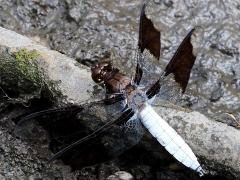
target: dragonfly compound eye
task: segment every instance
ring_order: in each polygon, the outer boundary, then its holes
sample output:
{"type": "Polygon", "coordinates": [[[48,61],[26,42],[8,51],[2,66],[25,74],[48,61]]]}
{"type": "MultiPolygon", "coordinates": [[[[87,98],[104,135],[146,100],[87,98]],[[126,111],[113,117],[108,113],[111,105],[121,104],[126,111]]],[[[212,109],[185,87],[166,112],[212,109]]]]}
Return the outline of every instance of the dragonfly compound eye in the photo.
{"type": "Polygon", "coordinates": [[[100,82],[104,81],[105,76],[107,72],[111,72],[112,71],[112,67],[110,63],[108,62],[101,62],[97,64],[91,68],[92,74],[92,78],[96,83],[100,83],[100,82]]]}

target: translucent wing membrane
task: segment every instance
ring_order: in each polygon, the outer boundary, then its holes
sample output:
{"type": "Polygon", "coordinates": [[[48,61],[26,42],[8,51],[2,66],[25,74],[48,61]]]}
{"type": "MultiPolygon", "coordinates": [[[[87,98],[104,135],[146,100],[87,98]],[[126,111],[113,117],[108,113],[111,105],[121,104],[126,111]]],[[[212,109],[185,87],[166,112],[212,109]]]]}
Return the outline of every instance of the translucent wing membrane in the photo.
{"type": "Polygon", "coordinates": [[[117,124],[121,122],[123,122],[127,120],[133,116],[133,114],[132,110],[128,109],[118,118],[113,120],[111,120],[90,134],[67,146],[54,155],[50,160],[51,161],[52,161],[59,157],[67,151],[77,146],[98,136],[105,132],[111,128],[113,128],[110,126],[116,123],[117,124]]]}
{"type": "Polygon", "coordinates": [[[182,94],[182,89],[180,85],[174,80],[174,76],[175,75],[171,74],[170,75],[163,79],[162,79],[161,83],[161,87],[155,97],[154,101],[152,102],[153,106],[154,104],[156,105],[158,101],[162,100],[166,101],[170,101],[172,103],[176,104],[181,100],[182,94]]]}
{"type": "MultiPolygon", "coordinates": [[[[184,93],[190,76],[191,70],[195,61],[196,57],[193,53],[193,47],[191,41],[191,36],[193,33],[194,29],[192,29],[187,35],[182,42],[178,48],[176,52],[166,67],[164,71],[164,73],[162,77],[160,77],[158,81],[149,88],[146,94],[150,98],[159,93],[159,94],[164,93],[165,99],[168,97],[172,100],[175,93],[178,98],[180,90],[181,88],[181,92],[184,93]],[[176,83],[175,83],[166,77],[170,74],[172,74],[174,79],[176,83]]],[[[159,97],[164,96],[162,95],[158,95],[159,97]]]]}
{"type": "Polygon", "coordinates": [[[145,49],[141,54],[140,51],[137,55],[137,59],[139,67],[141,67],[142,75],[141,80],[139,83],[140,86],[149,87],[149,86],[154,84],[159,78],[161,73],[161,70],[159,66],[158,62],[154,56],[147,50],[145,49]]]}
{"type": "Polygon", "coordinates": [[[150,67],[152,63],[148,64],[145,63],[151,62],[154,59],[159,60],[160,56],[160,50],[161,46],[160,39],[160,31],[155,28],[151,20],[147,18],[146,14],[145,13],[146,4],[144,4],[141,11],[139,25],[139,32],[138,47],[137,64],[135,78],[134,80],[136,84],[140,83],[142,77],[146,77],[149,73],[150,75],[149,69],[154,70],[150,67]]]}
{"type": "Polygon", "coordinates": [[[139,37],[138,46],[140,50],[141,53],[143,53],[145,49],[149,50],[152,55],[157,59],[159,59],[160,55],[160,50],[161,46],[160,39],[160,31],[155,28],[151,20],[147,18],[146,14],[145,13],[146,4],[145,3],[142,7],[140,18],[139,29],[139,37]]]}
{"type": "Polygon", "coordinates": [[[18,123],[16,127],[14,132],[16,136],[23,138],[21,139],[30,140],[34,140],[39,141],[40,138],[41,140],[41,137],[46,137],[46,135],[44,129],[48,129],[56,123],[66,119],[75,119],[78,112],[80,112],[83,108],[80,106],[68,106],[68,107],[52,109],[45,110],[34,113],[33,113],[22,118],[21,119],[18,123]],[[39,125],[43,125],[42,127],[39,125]]]}
{"type": "Polygon", "coordinates": [[[147,85],[151,85],[147,92],[148,97],[151,98],[158,93],[168,94],[165,92],[169,92],[169,96],[171,97],[175,91],[181,87],[183,93],[184,93],[189,79],[191,70],[196,58],[196,57],[193,53],[193,47],[191,41],[191,37],[194,31],[194,29],[191,30],[183,40],[172,58],[166,67],[164,71],[164,76],[156,78],[152,78],[156,75],[160,76],[159,70],[155,60],[159,60],[160,56],[161,43],[160,40],[160,31],[155,28],[151,20],[147,18],[145,12],[146,4],[144,4],[141,11],[139,27],[139,37],[138,46],[139,50],[137,60],[137,65],[136,69],[135,82],[140,85],[140,79],[142,84],[147,85]],[[162,87],[164,89],[160,91],[163,82],[167,82],[162,80],[162,77],[170,75],[168,74],[173,74],[174,78],[178,85],[174,88],[173,84],[162,87]],[[175,90],[166,90],[168,86],[175,90]],[[151,75],[149,78],[149,73],[151,75]]]}
{"type": "Polygon", "coordinates": [[[138,118],[136,114],[134,116],[121,126],[121,127],[123,131],[126,135],[123,137],[127,140],[124,142],[127,142],[129,147],[133,147],[132,146],[137,144],[141,139],[144,133],[144,127],[143,127],[141,122],[139,118],[138,118]]]}
{"type": "Polygon", "coordinates": [[[182,42],[178,48],[176,52],[168,64],[165,69],[165,76],[169,75],[170,73],[174,74],[175,81],[181,86],[182,90],[183,94],[184,93],[189,79],[191,70],[195,61],[196,57],[193,53],[193,47],[191,41],[191,37],[193,33],[194,29],[192,29],[187,35],[182,42]]]}
{"type": "Polygon", "coordinates": [[[111,105],[104,105],[103,101],[100,103],[93,103],[81,106],[72,106],[61,108],[40,111],[24,117],[19,122],[15,130],[15,134],[20,137],[29,141],[34,142],[33,140],[39,141],[40,138],[46,138],[46,132],[48,135],[51,149],[56,153],[50,160],[54,160],[59,157],[67,155],[69,160],[73,158],[68,156],[73,152],[76,152],[76,149],[82,151],[91,144],[95,146],[96,139],[98,145],[104,150],[108,157],[117,156],[137,143],[142,138],[142,131],[139,120],[134,116],[133,118],[134,112],[130,109],[125,109],[123,113],[123,102],[121,101],[111,105]]]}

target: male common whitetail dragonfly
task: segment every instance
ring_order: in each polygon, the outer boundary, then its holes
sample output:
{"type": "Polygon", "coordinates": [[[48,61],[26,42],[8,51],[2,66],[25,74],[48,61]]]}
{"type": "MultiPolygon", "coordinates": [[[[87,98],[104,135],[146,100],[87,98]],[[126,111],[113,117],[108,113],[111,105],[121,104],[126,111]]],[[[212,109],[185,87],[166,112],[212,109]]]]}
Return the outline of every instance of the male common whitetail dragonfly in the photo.
{"type": "MultiPolygon", "coordinates": [[[[141,11],[140,20],[138,46],[138,56],[135,77],[131,79],[120,72],[119,69],[115,68],[108,62],[100,62],[91,68],[92,74],[92,79],[97,83],[103,83],[106,90],[106,98],[102,101],[111,106],[116,103],[120,102],[122,108],[121,110],[122,114],[117,119],[111,120],[90,134],[83,138],[82,138],[67,146],[55,154],[50,160],[55,160],[71,149],[75,148],[80,144],[85,143],[94,138],[100,135],[104,132],[110,129],[113,124],[125,124],[125,130],[135,129],[136,134],[141,134],[141,128],[145,127],[150,133],[166,150],[180,162],[186,166],[198,172],[200,176],[204,175],[204,171],[198,161],[191,149],[186,143],[169,124],[158,115],[151,106],[151,104],[161,89],[163,80],[165,78],[170,74],[174,75],[175,81],[179,86],[183,94],[184,93],[189,79],[191,70],[195,61],[196,57],[193,53],[193,47],[191,41],[191,37],[195,29],[193,29],[189,32],[180,45],[172,58],[166,67],[162,75],[158,78],[156,82],[148,87],[141,87],[141,80],[143,75],[144,61],[149,54],[159,61],[161,45],[160,38],[160,31],[155,28],[151,20],[146,16],[145,12],[146,4],[144,4],[141,11]]],[[[69,108],[61,108],[42,111],[31,114],[23,118],[18,122],[18,127],[30,120],[48,114],[53,114],[62,111],[62,113],[68,113],[70,108],[71,112],[77,112],[83,109],[79,106],[72,106],[69,108]]]]}

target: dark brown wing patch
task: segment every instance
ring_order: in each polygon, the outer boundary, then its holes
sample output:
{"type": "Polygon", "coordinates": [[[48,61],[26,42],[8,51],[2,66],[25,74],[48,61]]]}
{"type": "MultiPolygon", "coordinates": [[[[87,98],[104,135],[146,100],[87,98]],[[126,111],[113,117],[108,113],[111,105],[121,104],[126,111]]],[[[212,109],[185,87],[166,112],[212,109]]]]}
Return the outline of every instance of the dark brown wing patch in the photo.
{"type": "Polygon", "coordinates": [[[144,4],[141,11],[140,19],[139,34],[139,39],[138,44],[141,54],[145,49],[149,50],[152,55],[156,57],[155,58],[159,60],[160,54],[161,43],[160,42],[160,31],[155,28],[151,20],[146,17],[145,10],[146,4],[144,4]]]}
{"type": "Polygon", "coordinates": [[[151,86],[147,91],[146,94],[148,98],[149,99],[150,99],[155,95],[158,93],[159,93],[161,85],[160,84],[160,80],[159,80],[151,86]]]}
{"type": "Polygon", "coordinates": [[[193,28],[187,35],[182,42],[178,48],[176,52],[168,64],[165,69],[165,76],[170,75],[168,74],[173,73],[174,75],[175,81],[180,85],[182,89],[182,93],[184,93],[190,76],[190,73],[196,58],[193,53],[193,47],[191,43],[191,36],[194,30],[193,28]]]}
{"type": "Polygon", "coordinates": [[[143,72],[142,68],[141,68],[139,63],[137,63],[137,65],[135,75],[134,81],[138,86],[140,82],[142,77],[143,72]]]}

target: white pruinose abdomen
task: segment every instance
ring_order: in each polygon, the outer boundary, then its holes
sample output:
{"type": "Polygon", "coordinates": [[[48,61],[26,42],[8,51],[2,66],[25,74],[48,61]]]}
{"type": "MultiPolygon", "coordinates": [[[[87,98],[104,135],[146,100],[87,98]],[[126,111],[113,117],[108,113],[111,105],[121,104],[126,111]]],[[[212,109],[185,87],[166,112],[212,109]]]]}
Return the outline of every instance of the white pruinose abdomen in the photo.
{"type": "Polygon", "coordinates": [[[200,176],[204,176],[204,171],[200,165],[196,157],[189,146],[187,144],[177,132],[164,120],[158,115],[150,105],[146,104],[144,106],[139,113],[139,119],[140,117],[142,123],[145,127],[151,134],[151,135],[155,137],[162,146],[180,162],[186,166],[198,172],[200,176]]]}

